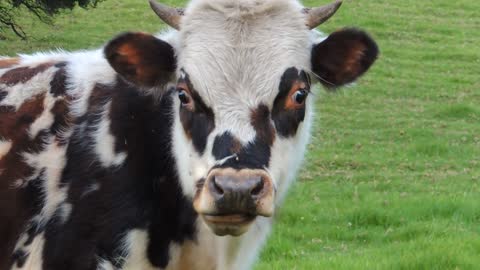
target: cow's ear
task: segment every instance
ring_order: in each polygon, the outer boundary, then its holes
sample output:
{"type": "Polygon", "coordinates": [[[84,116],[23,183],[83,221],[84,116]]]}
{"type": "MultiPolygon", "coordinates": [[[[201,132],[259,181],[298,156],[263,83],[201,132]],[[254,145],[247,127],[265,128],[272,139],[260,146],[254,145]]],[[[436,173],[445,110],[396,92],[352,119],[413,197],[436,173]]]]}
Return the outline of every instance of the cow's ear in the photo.
{"type": "Polygon", "coordinates": [[[319,80],[326,88],[335,88],[354,81],[369,69],[376,59],[378,54],[378,48],[376,43],[369,35],[362,31],[355,29],[344,29],[333,33],[323,41],[315,45],[312,49],[312,56],[311,60],[312,66],[312,71],[319,76],[319,80]]]}
{"type": "Polygon", "coordinates": [[[151,35],[142,33],[124,33],[115,38],[108,43],[104,50],[105,55],[108,61],[115,71],[129,81],[137,85],[150,87],[167,83],[176,70],[176,62],[174,50],[172,46],[166,42],[159,39],[151,35]]]}

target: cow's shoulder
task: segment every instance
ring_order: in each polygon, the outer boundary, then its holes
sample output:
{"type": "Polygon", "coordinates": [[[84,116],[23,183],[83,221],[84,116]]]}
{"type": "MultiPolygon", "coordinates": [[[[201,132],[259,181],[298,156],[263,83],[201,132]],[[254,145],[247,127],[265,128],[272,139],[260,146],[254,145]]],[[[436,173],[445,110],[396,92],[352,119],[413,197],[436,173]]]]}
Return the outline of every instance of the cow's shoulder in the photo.
{"type": "Polygon", "coordinates": [[[34,166],[28,162],[29,158],[36,156],[45,150],[46,146],[54,142],[64,144],[63,132],[69,125],[71,121],[69,113],[69,99],[66,93],[66,62],[59,58],[33,60],[20,58],[0,58],[0,179],[1,184],[19,186],[23,185],[25,181],[34,176],[34,166]]]}
{"type": "Polygon", "coordinates": [[[13,253],[18,263],[27,265],[33,261],[19,255],[29,253],[44,241],[43,230],[53,217],[66,217],[71,207],[65,200],[69,190],[61,181],[63,172],[68,160],[67,150],[79,118],[86,113],[84,108],[88,106],[95,85],[111,83],[115,78],[114,72],[110,69],[100,50],[74,53],[59,52],[25,55],[15,58],[0,58],[0,196],[3,200],[0,204],[0,216],[12,218],[0,220],[0,236],[4,241],[0,241],[0,269],[4,269],[10,260],[2,255],[13,253]]]}

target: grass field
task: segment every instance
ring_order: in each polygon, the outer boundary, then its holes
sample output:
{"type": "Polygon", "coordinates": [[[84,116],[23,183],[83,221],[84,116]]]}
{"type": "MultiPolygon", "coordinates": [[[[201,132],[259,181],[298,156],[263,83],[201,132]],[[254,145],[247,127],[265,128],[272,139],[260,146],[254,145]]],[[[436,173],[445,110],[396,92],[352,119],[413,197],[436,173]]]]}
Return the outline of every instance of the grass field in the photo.
{"type": "MultiPolygon", "coordinates": [[[[328,32],[344,26],[357,26],[368,30],[378,42],[382,52],[381,57],[371,71],[355,87],[335,94],[319,93],[315,128],[305,165],[280,214],[280,219],[255,269],[480,269],[480,0],[440,0],[428,1],[402,0],[346,1],[337,15],[321,28],[328,32]]],[[[17,52],[29,52],[60,47],[71,50],[99,46],[120,31],[130,30],[157,31],[161,26],[144,1],[132,0],[117,1],[107,0],[96,9],[88,12],[78,10],[58,18],[56,25],[52,27],[33,22],[29,17],[22,18],[24,28],[31,36],[26,43],[7,33],[7,40],[0,40],[0,54],[13,55],[17,52]]],[[[304,1],[310,7],[327,1],[304,1]]],[[[169,1],[181,5],[184,1],[169,1]]]]}

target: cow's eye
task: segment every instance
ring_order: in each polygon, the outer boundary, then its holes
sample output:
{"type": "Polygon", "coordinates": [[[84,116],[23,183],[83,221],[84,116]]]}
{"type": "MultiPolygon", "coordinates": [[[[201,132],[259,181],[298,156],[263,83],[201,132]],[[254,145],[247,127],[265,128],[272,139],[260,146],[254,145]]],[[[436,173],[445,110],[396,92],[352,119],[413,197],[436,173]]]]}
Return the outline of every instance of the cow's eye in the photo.
{"type": "Polygon", "coordinates": [[[191,101],[190,97],[189,96],[185,90],[181,89],[178,92],[178,96],[180,101],[182,104],[183,105],[189,105],[191,101]]]}
{"type": "Polygon", "coordinates": [[[307,90],[303,89],[300,89],[296,91],[292,96],[293,101],[298,104],[301,105],[304,103],[306,99],[308,94],[307,90]]]}

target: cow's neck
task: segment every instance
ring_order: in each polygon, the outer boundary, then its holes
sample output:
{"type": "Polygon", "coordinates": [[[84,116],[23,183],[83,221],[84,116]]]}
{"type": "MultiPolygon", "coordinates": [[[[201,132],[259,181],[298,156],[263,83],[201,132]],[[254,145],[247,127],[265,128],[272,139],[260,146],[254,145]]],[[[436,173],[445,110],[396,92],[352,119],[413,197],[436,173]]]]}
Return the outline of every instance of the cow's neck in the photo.
{"type": "MultiPolygon", "coordinates": [[[[220,237],[213,234],[191,209],[191,200],[184,197],[177,177],[175,161],[170,148],[173,138],[171,132],[173,110],[170,93],[165,94],[160,101],[155,101],[154,97],[138,95],[133,98],[128,94],[130,90],[123,83],[119,83],[116,90],[123,89],[119,92],[119,97],[114,98],[113,102],[121,102],[121,96],[127,97],[129,101],[126,111],[118,112],[112,111],[112,114],[125,115],[125,119],[118,119],[122,124],[125,135],[117,135],[121,138],[125,136],[129,151],[127,163],[127,168],[135,175],[141,175],[147,179],[144,187],[151,190],[151,206],[154,213],[150,232],[150,245],[157,245],[154,241],[161,243],[165,241],[162,237],[155,239],[155,228],[162,228],[162,234],[168,233],[164,230],[171,230],[168,234],[178,234],[178,239],[174,239],[169,248],[170,256],[167,270],[188,269],[249,269],[270,231],[272,219],[259,218],[249,231],[241,237],[220,237]],[[173,228],[165,228],[165,218],[169,219],[173,228]],[[164,164],[160,168],[158,164],[164,164]],[[183,228],[180,232],[177,228],[183,228]],[[195,228],[189,227],[194,224],[195,228]],[[128,89],[123,94],[124,89],[128,89]]],[[[142,249],[143,241],[138,241],[138,249],[142,249]]],[[[112,108],[121,108],[123,107],[112,104],[112,108]]],[[[137,261],[134,257],[129,261],[137,261]]],[[[117,125],[113,121],[112,126],[117,125]]]]}

